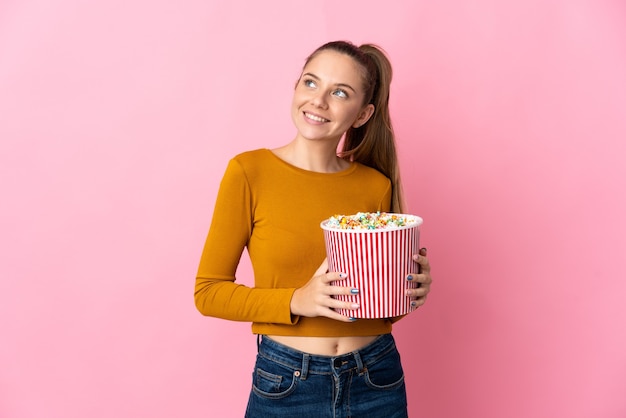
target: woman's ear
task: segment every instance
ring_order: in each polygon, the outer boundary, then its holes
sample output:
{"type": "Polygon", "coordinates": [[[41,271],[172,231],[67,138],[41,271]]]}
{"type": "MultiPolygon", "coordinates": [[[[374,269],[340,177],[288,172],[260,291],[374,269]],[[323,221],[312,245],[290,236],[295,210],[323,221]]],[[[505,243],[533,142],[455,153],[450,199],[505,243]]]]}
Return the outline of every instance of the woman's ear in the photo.
{"type": "Polygon", "coordinates": [[[373,104],[369,104],[363,108],[358,115],[357,119],[355,121],[352,126],[354,128],[358,128],[362,126],[370,119],[374,112],[375,108],[373,104]]]}

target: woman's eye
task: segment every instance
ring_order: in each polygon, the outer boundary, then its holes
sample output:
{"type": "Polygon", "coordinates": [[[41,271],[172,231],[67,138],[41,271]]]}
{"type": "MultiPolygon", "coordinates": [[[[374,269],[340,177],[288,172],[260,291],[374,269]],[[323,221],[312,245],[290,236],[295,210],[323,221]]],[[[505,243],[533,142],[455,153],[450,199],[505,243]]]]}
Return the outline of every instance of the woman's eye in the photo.
{"type": "Polygon", "coordinates": [[[313,88],[317,86],[316,85],[314,81],[309,79],[305,79],[304,81],[304,85],[307,87],[313,88]]]}
{"type": "Polygon", "coordinates": [[[342,98],[347,98],[348,96],[348,95],[346,91],[341,89],[338,89],[334,91],[334,95],[335,95],[342,98]]]}

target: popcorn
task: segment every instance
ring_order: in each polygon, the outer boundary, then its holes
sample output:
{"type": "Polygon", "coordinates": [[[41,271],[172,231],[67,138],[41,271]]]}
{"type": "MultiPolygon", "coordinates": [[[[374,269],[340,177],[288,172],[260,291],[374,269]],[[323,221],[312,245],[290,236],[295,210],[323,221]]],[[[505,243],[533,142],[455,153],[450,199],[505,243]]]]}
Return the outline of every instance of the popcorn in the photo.
{"type": "Polygon", "coordinates": [[[326,223],[327,227],[336,229],[355,230],[368,230],[391,229],[409,226],[417,222],[415,217],[406,215],[381,212],[359,212],[353,215],[335,215],[330,217],[326,223]]]}

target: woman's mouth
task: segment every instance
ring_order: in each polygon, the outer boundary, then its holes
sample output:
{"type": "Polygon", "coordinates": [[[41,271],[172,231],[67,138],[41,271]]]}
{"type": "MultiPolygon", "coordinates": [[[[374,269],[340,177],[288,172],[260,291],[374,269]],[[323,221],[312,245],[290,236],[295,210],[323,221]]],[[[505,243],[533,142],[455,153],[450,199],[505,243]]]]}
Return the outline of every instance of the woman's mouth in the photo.
{"type": "Polygon", "coordinates": [[[329,120],[313,114],[306,112],[304,112],[304,116],[308,119],[317,122],[322,123],[329,122],[329,120]]]}

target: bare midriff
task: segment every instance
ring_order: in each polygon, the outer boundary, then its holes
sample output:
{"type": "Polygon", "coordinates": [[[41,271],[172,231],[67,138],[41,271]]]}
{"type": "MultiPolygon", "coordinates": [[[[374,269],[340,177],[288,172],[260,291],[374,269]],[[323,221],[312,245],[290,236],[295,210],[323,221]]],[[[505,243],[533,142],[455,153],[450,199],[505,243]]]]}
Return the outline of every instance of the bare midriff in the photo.
{"type": "Polygon", "coordinates": [[[329,356],[336,356],[348,353],[362,348],[375,340],[378,336],[359,336],[337,337],[316,337],[294,336],[282,336],[268,335],[268,337],[277,342],[284,345],[309,354],[329,356]]]}

